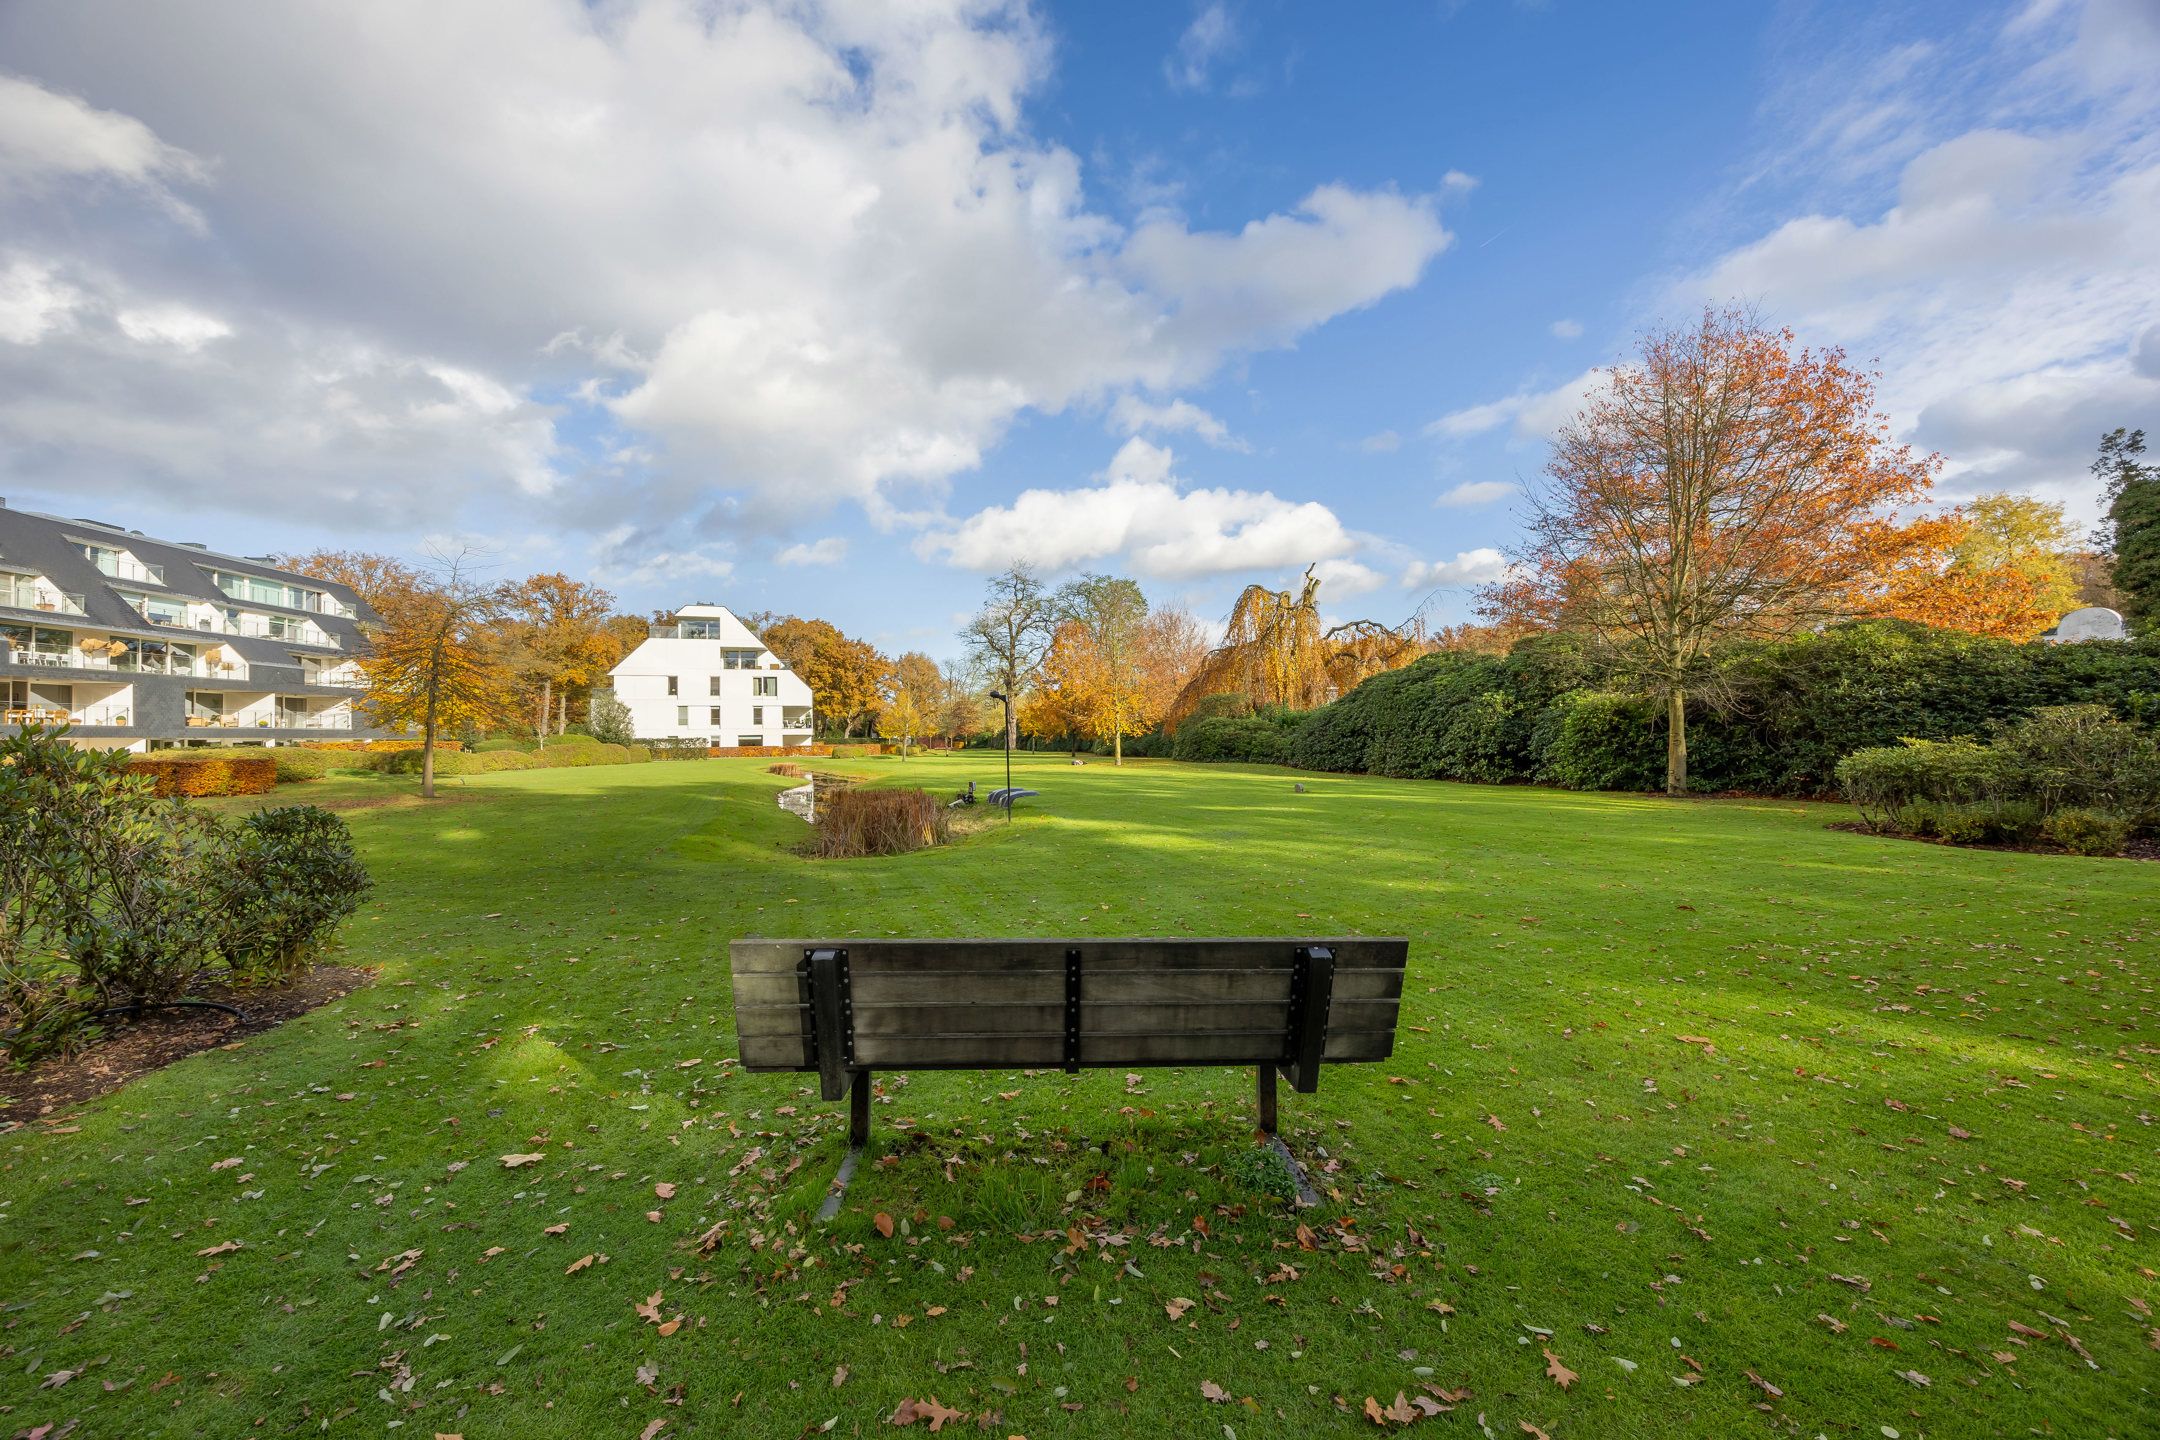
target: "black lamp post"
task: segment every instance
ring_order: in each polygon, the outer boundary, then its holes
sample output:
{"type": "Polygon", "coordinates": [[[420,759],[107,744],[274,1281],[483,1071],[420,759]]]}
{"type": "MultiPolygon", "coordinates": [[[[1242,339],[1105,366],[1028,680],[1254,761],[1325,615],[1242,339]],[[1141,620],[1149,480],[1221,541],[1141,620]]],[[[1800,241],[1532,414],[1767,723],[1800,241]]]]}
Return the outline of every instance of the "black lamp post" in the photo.
{"type": "Polygon", "coordinates": [[[1013,800],[1010,793],[1012,786],[1011,766],[1012,752],[1012,702],[1008,694],[997,692],[989,692],[990,698],[1003,702],[1005,713],[1004,738],[1005,742],[1006,796],[1005,806],[1009,821],[1012,816],[1013,800]]]}

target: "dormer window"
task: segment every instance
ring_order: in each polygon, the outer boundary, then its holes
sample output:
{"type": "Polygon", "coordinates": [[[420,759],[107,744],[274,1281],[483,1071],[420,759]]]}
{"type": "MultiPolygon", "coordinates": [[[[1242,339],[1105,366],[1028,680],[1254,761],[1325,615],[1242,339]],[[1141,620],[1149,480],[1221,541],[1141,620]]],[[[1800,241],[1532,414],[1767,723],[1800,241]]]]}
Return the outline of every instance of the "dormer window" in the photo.
{"type": "Polygon", "coordinates": [[[89,542],[80,542],[85,557],[103,574],[111,578],[164,585],[164,569],[160,566],[144,564],[126,549],[89,542]]]}

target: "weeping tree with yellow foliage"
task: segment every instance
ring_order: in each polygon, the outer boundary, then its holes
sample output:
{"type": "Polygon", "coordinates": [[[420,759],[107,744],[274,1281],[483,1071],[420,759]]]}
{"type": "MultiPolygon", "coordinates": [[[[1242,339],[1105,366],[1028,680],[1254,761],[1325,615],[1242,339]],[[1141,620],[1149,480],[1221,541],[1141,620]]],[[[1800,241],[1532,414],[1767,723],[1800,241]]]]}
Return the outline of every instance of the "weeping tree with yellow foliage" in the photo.
{"type": "Polygon", "coordinates": [[[504,715],[511,703],[512,675],[499,649],[494,628],[505,602],[501,591],[473,579],[473,551],[438,556],[434,568],[391,601],[369,652],[359,659],[368,684],[367,706],[379,723],[400,730],[418,729],[422,739],[421,795],[434,798],[434,751],[440,733],[494,722],[504,715]]]}
{"type": "Polygon", "coordinates": [[[1297,592],[1252,584],[1239,594],[1228,616],[1223,642],[1207,654],[1171,704],[1166,720],[1172,726],[1190,714],[1209,696],[1228,693],[1243,695],[1253,708],[1311,709],[1323,704],[1373,675],[1405,665],[1433,648],[1421,618],[1393,626],[1366,619],[1329,627],[1323,624],[1318,599],[1321,581],[1308,566],[1297,592]]]}

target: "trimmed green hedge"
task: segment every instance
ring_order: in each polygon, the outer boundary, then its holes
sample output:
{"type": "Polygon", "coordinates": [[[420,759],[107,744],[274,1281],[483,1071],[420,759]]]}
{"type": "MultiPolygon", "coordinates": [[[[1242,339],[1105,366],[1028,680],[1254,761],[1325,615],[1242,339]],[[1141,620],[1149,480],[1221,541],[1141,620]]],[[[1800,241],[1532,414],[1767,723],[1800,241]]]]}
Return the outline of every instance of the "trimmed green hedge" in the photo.
{"type": "MultiPolygon", "coordinates": [[[[2160,639],[2063,645],[2017,644],[1899,622],[1871,620],[1781,642],[1753,642],[1727,647],[1713,661],[1730,708],[1690,705],[1690,782],[1697,790],[1814,796],[1835,793],[1837,762],[1857,748],[1894,744],[1906,737],[1939,740],[1975,735],[2048,706],[2093,702],[2140,724],[2160,720],[2160,639]]],[[[1289,761],[1308,769],[1478,781],[1531,781],[1587,789],[1657,789],[1663,784],[1665,729],[1661,708],[1637,697],[1602,693],[1601,673],[1570,637],[1544,636],[1520,644],[1506,657],[1443,653],[1373,678],[1335,702],[1309,713],[1291,741],[1289,761]]]]}

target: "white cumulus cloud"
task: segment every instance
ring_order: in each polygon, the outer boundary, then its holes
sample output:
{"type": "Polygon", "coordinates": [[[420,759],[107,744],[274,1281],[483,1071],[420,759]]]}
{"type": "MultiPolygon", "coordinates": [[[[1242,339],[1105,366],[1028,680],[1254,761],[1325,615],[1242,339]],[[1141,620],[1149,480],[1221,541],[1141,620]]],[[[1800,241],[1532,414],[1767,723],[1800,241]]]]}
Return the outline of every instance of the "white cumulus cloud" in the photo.
{"type": "Polygon", "coordinates": [[[1173,452],[1138,438],[1127,441],[1093,485],[1067,490],[1029,489],[1008,504],[985,508],[960,522],[926,531],[915,543],[918,554],[963,568],[988,572],[1020,559],[1054,573],[1119,557],[1135,572],[1148,577],[1173,579],[1281,569],[1349,555],[1357,543],[1329,508],[1317,502],[1288,500],[1266,491],[1181,487],[1173,475],[1173,452]]]}

